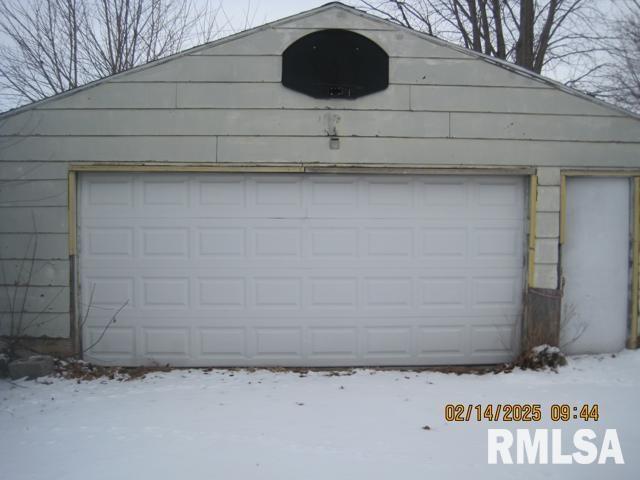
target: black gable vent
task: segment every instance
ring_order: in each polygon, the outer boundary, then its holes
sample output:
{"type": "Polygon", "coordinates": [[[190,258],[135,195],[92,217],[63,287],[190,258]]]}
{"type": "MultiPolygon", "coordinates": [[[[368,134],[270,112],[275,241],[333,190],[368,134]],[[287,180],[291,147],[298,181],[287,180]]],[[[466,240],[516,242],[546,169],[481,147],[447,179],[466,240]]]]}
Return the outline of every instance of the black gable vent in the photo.
{"type": "Polygon", "coordinates": [[[388,56],[384,50],[375,43],[362,35],[347,30],[329,29],[311,33],[297,40],[283,52],[282,82],[284,86],[317,98],[339,98],[354,99],[372,93],[386,89],[388,85],[388,56]]]}

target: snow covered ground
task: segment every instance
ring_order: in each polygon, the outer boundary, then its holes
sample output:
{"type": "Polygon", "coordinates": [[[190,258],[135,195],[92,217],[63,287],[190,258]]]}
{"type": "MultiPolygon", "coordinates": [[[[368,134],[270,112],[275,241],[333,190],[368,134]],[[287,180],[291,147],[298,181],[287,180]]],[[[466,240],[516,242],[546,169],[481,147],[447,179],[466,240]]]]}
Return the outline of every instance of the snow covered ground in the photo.
{"type": "Polygon", "coordinates": [[[640,352],[625,351],[615,357],[597,356],[574,358],[559,373],[522,371],[505,374],[462,375],[422,372],[359,370],[351,376],[330,376],[327,372],[295,373],[183,370],[150,374],[145,379],[124,382],[101,380],[78,383],[72,380],[52,379],[11,383],[0,380],[0,478],[9,480],[32,479],[135,479],[395,479],[461,478],[475,479],[550,478],[640,478],[640,352]],[[568,444],[577,428],[594,428],[600,441],[604,429],[617,429],[626,465],[549,465],[487,465],[487,429],[492,428],[560,428],[568,444]],[[544,419],[538,423],[445,422],[444,405],[448,403],[480,404],[541,403],[544,419]],[[599,422],[551,422],[548,409],[553,403],[600,404],[599,422]]]}

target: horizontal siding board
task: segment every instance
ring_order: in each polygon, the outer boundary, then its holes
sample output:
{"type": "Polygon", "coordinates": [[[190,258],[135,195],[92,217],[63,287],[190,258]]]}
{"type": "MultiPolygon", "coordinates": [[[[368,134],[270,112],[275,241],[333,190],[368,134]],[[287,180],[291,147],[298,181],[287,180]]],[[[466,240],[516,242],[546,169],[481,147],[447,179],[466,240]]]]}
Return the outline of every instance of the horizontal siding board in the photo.
{"type": "Polygon", "coordinates": [[[106,82],[45,103],[36,108],[41,109],[78,108],[176,108],[176,85],[171,83],[155,83],[151,84],[139,83],[116,83],[106,82]]]}
{"type": "MultiPolygon", "coordinates": [[[[164,110],[153,113],[139,110],[111,110],[89,111],[70,110],[60,111],[39,111],[37,133],[41,135],[65,135],[72,131],[74,135],[176,135],[289,135],[324,136],[335,127],[339,135],[376,136],[434,137],[446,137],[449,133],[449,118],[448,113],[392,111],[379,112],[374,115],[365,111],[273,110],[189,110],[164,110]]],[[[3,129],[10,132],[10,124],[3,129]]]]}
{"type": "MultiPolygon", "coordinates": [[[[277,83],[210,83],[146,84],[120,83],[102,85],[44,105],[39,109],[129,109],[180,108],[317,109],[396,110],[518,113],[623,116],[621,112],[552,88],[504,88],[467,86],[403,85],[390,85],[386,90],[354,100],[326,100],[316,99],[290,90],[277,83]],[[137,93],[140,88],[156,93],[142,103],[137,93]],[[171,91],[169,104],[167,95],[164,91],[169,86],[171,91]]],[[[10,121],[5,128],[16,129],[10,121]]],[[[0,158],[8,159],[0,149],[0,158]]]]}
{"type": "Polygon", "coordinates": [[[451,117],[451,137],[464,138],[528,139],[558,140],[639,142],[640,138],[640,121],[632,118],[616,117],[561,116],[487,114],[453,113],[451,117]]]}
{"type": "MultiPolygon", "coordinates": [[[[18,160],[22,159],[27,160],[63,160],[73,162],[91,161],[120,162],[161,162],[165,161],[180,162],[216,162],[216,137],[172,137],[168,136],[144,137],[97,137],[30,137],[28,141],[17,143],[1,152],[7,157],[18,160]]],[[[63,206],[66,202],[66,194],[58,188],[56,192],[52,192],[63,206]]],[[[11,195],[6,198],[14,202],[15,198],[11,195]]],[[[50,205],[56,205],[50,200],[50,205]]]]}
{"type": "Polygon", "coordinates": [[[543,82],[520,75],[480,59],[449,59],[391,58],[389,62],[389,83],[425,85],[454,85],[477,86],[487,85],[494,86],[523,87],[536,87],[545,86],[543,82]]]}
{"type": "MultiPolygon", "coordinates": [[[[281,56],[240,55],[234,56],[208,56],[188,55],[177,59],[115,78],[112,82],[281,82],[281,56]]],[[[479,85],[527,87],[545,86],[544,83],[496,66],[480,59],[399,58],[391,57],[389,61],[389,82],[393,84],[479,85]]]]}
{"type": "MultiPolygon", "coordinates": [[[[240,37],[193,53],[195,55],[279,55],[292,43],[304,36],[318,30],[307,28],[270,28],[257,32],[253,35],[240,37]]],[[[446,47],[417,36],[398,30],[359,30],[351,28],[351,30],[370,39],[381,47],[390,57],[443,58],[467,58],[469,55],[451,48],[446,47]]]]}
{"type": "MultiPolygon", "coordinates": [[[[222,162],[320,162],[339,163],[344,162],[465,164],[480,165],[575,166],[628,167],[637,166],[638,143],[553,142],[549,141],[437,139],[372,138],[342,137],[340,150],[329,150],[327,137],[253,137],[249,136],[193,137],[143,136],[139,137],[32,137],[27,141],[16,144],[10,153],[12,157],[65,159],[69,161],[170,162],[222,162]]],[[[66,183],[57,181],[40,183],[49,184],[50,195],[29,186],[37,182],[24,184],[27,191],[0,195],[6,205],[45,205],[66,204],[66,183]]]]}
{"type": "Polygon", "coordinates": [[[3,286],[0,298],[0,312],[7,313],[19,311],[24,301],[24,313],[65,313],[69,312],[69,287],[40,287],[36,286],[22,287],[3,286]]]}
{"type": "MultiPolygon", "coordinates": [[[[67,206],[67,180],[28,180],[30,181],[10,182],[0,184],[0,207],[38,206],[36,205],[49,206],[67,206]]],[[[32,137],[28,140],[17,145],[28,152],[29,147],[38,143],[38,137],[32,137]]]]}
{"type": "Polygon", "coordinates": [[[0,256],[3,260],[20,259],[55,260],[68,260],[68,234],[38,234],[37,247],[34,254],[34,234],[16,234],[0,233],[0,256]]]}
{"type": "Polygon", "coordinates": [[[173,84],[143,83],[137,84],[133,83],[103,84],[85,92],[81,91],[71,96],[42,105],[39,109],[152,109],[185,108],[276,108],[353,109],[409,110],[409,86],[390,86],[385,91],[352,100],[319,100],[288,89],[277,83],[241,83],[183,83],[173,84]],[[156,92],[144,101],[140,101],[138,94],[141,89],[156,92]],[[165,90],[171,90],[170,96],[165,90]]]}
{"type": "MultiPolygon", "coordinates": [[[[37,314],[27,313],[22,316],[22,322],[25,328],[22,334],[40,337],[42,336],[57,338],[68,338],[70,333],[70,316],[68,312],[60,313],[39,313],[37,314]]],[[[10,323],[10,314],[6,313],[0,313],[0,333],[5,335],[9,333],[10,323]]]]}
{"type": "Polygon", "coordinates": [[[63,162],[33,162],[21,161],[17,162],[11,161],[0,161],[0,185],[9,182],[17,182],[27,180],[59,180],[66,179],[68,175],[68,165],[63,162]]]}
{"type": "Polygon", "coordinates": [[[177,87],[177,102],[179,108],[274,108],[293,109],[300,108],[325,109],[392,110],[410,110],[410,95],[408,86],[390,85],[386,90],[353,100],[328,100],[316,99],[288,89],[277,83],[263,84],[248,84],[244,83],[232,84],[195,84],[180,83],[177,87]]]}
{"type": "Polygon", "coordinates": [[[598,115],[622,116],[621,112],[594,103],[582,98],[551,88],[530,89],[526,88],[507,88],[447,86],[411,86],[411,110],[479,112],[544,114],[598,115]]]}
{"type": "Polygon", "coordinates": [[[533,141],[499,140],[439,139],[362,138],[345,137],[340,139],[340,150],[330,150],[328,139],[318,138],[280,138],[219,137],[218,156],[220,162],[297,162],[403,164],[452,165],[479,165],[566,166],[577,165],[599,167],[638,167],[639,144],[533,141]]]}
{"type": "Polygon", "coordinates": [[[42,233],[63,233],[68,232],[68,212],[66,206],[58,207],[17,207],[13,206],[9,207],[0,208],[0,232],[9,233],[32,233],[36,231],[42,233]]]}
{"type": "Polygon", "coordinates": [[[314,29],[287,29],[265,28],[252,34],[237,37],[224,42],[219,43],[208,48],[204,48],[192,53],[193,56],[208,55],[216,56],[219,55],[278,55],[282,53],[287,46],[306,34],[316,30],[314,29]]]}
{"type": "Polygon", "coordinates": [[[115,78],[111,81],[115,83],[122,81],[131,82],[146,82],[150,81],[173,82],[183,81],[210,82],[279,82],[281,78],[281,56],[222,56],[218,57],[204,56],[194,56],[186,55],[170,61],[139,70],[115,78]]]}
{"type": "Polygon", "coordinates": [[[0,285],[15,285],[16,283],[24,285],[41,286],[69,286],[69,260],[36,260],[32,262],[29,260],[0,260],[0,285]]]}

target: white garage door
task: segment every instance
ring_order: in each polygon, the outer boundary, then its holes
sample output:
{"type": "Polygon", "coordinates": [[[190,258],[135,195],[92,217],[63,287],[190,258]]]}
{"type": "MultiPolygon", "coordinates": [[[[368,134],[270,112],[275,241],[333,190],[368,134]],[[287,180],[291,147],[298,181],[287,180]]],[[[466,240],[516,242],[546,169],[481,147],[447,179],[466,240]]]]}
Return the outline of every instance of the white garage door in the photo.
{"type": "Polygon", "coordinates": [[[80,185],[80,282],[82,305],[93,305],[82,333],[85,347],[92,346],[87,357],[100,363],[196,365],[282,365],[293,366],[445,364],[498,362],[512,358],[520,315],[523,284],[524,182],[520,177],[403,176],[230,174],[82,174],[80,185]],[[104,331],[111,314],[126,302],[116,322],[104,331]]]}

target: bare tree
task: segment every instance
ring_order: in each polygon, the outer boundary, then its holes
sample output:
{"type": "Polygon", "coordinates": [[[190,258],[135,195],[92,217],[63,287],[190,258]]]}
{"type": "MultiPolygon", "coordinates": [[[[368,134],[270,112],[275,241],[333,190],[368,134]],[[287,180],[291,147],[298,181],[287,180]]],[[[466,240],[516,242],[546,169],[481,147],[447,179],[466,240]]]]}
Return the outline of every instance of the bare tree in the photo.
{"type": "Polygon", "coordinates": [[[636,112],[640,112],[640,0],[625,0],[618,3],[618,9],[614,18],[611,23],[612,35],[605,42],[605,47],[609,55],[609,61],[597,84],[597,91],[600,96],[636,112]]]}
{"type": "Polygon", "coordinates": [[[169,55],[196,44],[210,41],[228,27],[228,18],[222,7],[222,0],[208,0],[204,2],[195,0],[0,0],[0,87],[3,96],[13,104],[36,100],[65,91],[98,78],[124,71],[134,66],[169,55]]]}
{"type": "Polygon", "coordinates": [[[177,52],[184,48],[187,40],[195,34],[202,41],[209,41],[219,33],[217,15],[212,16],[210,12],[219,13],[221,5],[214,9],[205,9],[197,8],[192,0],[94,0],[94,7],[87,16],[88,27],[80,31],[83,52],[86,56],[85,62],[90,71],[102,76],[111,75],[177,52]]]}
{"type": "Polygon", "coordinates": [[[596,60],[599,47],[592,39],[601,37],[599,33],[595,33],[591,23],[594,18],[599,18],[595,3],[584,0],[388,0],[380,1],[360,0],[360,4],[369,11],[406,26],[459,44],[472,50],[512,62],[537,73],[562,66],[581,67],[579,72],[573,72],[571,81],[600,68],[596,60]]]}
{"type": "Polygon", "coordinates": [[[0,47],[0,82],[10,95],[19,99],[35,100],[51,94],[61,92],[77,86],[81,80],[81,74],[78,67],[78,33],[84,20],[84,6],[76,0],[0,0],[0,34],[6,38],[8,44],[0,47]]]}

